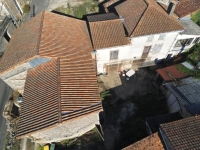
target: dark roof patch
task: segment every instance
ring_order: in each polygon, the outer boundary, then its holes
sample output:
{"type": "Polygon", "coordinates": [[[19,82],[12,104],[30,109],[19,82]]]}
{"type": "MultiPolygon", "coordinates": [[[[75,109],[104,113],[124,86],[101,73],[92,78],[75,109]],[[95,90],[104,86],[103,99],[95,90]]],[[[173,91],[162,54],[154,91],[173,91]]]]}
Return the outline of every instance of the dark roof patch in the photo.
{"type": "Polygon", "coordinates": [[[119,19],[119,17],[113,13],[107,13],[103,14],[93,15],[87,16],[87,20],[90,22],[103,21],[110,20],[119,19]]]}

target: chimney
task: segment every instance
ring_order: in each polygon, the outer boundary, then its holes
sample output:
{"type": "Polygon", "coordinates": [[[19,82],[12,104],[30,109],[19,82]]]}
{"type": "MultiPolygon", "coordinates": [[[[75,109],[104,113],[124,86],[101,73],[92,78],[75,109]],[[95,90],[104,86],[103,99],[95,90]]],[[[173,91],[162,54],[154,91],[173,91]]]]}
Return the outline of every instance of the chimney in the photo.
{"type": "Polygon", "coordinates": [[[169,16],[173,16],[175,8],[179,1],[180,0],[170,0],[168,7],[167,12],[169,15],[169,16]]]}

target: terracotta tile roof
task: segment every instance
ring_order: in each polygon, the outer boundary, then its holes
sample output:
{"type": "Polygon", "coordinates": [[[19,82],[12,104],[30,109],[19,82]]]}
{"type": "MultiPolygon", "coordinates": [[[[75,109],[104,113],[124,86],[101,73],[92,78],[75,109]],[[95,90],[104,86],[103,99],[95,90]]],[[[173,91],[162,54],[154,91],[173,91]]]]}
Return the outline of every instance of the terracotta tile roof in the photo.
{"type": "Polygon", "coordinates": [[[154,0],[146,0],[146,2],[143,0],[140,1],[136,0],[128,0],[124,2],[123,2],[117,6],[115,8],[119,16],[123,16],[125,20],[124,24],[128,33],[130,37],[134,37],[147,35],[167,32],[184,30],[183,26],[181,24],[177,19],[173,17],[168,15],[165,10],[158,5],[154,0]]]}
{"type": "Polygon", "coordinates": [[[104,14],[100,14],[87,16],[87,20],[90,22],[103,21],[110,20],[119,19],[119,18],[116,14],[112,13],[106,13],[104,14]]]}
{"type": "Polygon", "coordinates": [[[106,48],[111,47],[125,45],[130,44],[130,41],[128,37],[126,37],[123,25],[121,19],[114,19],[116,20],[112,20],[93,22],[89,22],[91,35],[93,44],[93,48],[96,49],[106,48]]]}
{"type": "Polygon", "coordinates": [[[124,25],[129,35],[133,34],[132,33],[136,27],[138,23],[142,17],[144,13],[148,7],[147,3],[143,0],[126,0],[126,1],[116,6],[115,8],[119,16],[122,16],[125,20],[124,25]]]}
{"type": "Polygon", "coordinates": [[[163,145],[158,134],[158,132],[157,132],[153,134],[133,144],[123,149],[124,150],[164,150],[164,146],[163,145]]]}
{"type": "Polygon", "coordinates": [[[166,82],[171,81],[175,79],[180,79],[188,77],[188,75],[183,73],[179,71],[178,70],[176,67],[177,66],[168,66],[170,67],[161,68],[163,69],[158,69],[157,71],[162,77],[166,82]]]}
{"type": "MultiPolygon", "coordinates": [[[[51,95],[51,91],[55,93],[52,95],[56,97],[48,100],[50,101],[48,104],[54,103],[55,98],[57,102],[52,106],[54,110],[55,114],[51,114],[53,119],[44,114],[42,118],[46,125],[41,125],[40,127],[34,126],[26,128],[26,132],[24,132],[24,127],[27,121],[26,119],[20,120],[19,132],[19,136],[23,136],[34,131],[44,128],[48,126],[47,124],[51,125],[60,122],[66,121],[70,119],[78,117],[86,114],[101,111],[102,109],[97,82],[94,61],[92,60],[91,53],[93,50],[86,23],[85,21],[80,20],[47,12],[43,12],[43,18],[40,39],[38,43],[38,56],[45,57],[58,58],[57,65],[57,68],[48,68],[51,73],[43,72],[46,70],[41,67],[36,67],[34,72],[29,73],[25,84],[25,88],[23,102],[28,101],[28,107],[30,102],[39,103],[34,105],[32,114],[27,114],[32,118],[37,118],[31,123],[37,125],[37,119],[40,119],[34,114],[41,109],[41,112],[50,111],[49,107],[46,108],[45,103],[43,106],[43,101],[45,101],[47,96],[51,95]],[[36,88],[37,96],[33,93],[36,88]],[[41,78],[45,81],[43,86],[41,79],[41,78]],[[50,80],[47,79],[53,76],[54,78],[50,80]],[[43,92],[38,92],[37,88],[41,90],[43,92]],[[45,91],[46,97],[42,95],[45,91]],[[39,101],[37,97],[42,98],[39,101]]],[[[23,112],[22,110],[22,118],[26,115],[27,111],[23,112]]],[[[30,35],[32,33],[28,32],[24,34],[30,35]]],[[[43,64],[47,66],[47,63],[43,64]]],[[[22,106],[22,108],[26,106],[22,106]]]]}
{"type": "Polygon", "coordinates": [[[180,18],[188,15],[195,12],[196,10],[197,12],[200,8],[200,0],[179,0],[179,3],[177,5],[175,9],[175,12],[180,18]]]}
{"type": "Polygon", "coordinates": [[[27,76],[24,93],[23,97],[23,101],[21,106],[22,110],[20,114],[20,121],[18,127],[18,136],[19,136],[32,132],[48,127],[57,123],[58,123],[59,119],[59,113],[58,109],[59,105],[58,86],[58,66],[57,59],[52,59],[46,63],[39,66],[28,71],[27,76]]]}
{"type": "Polygon", "coordinates": [[[1,62],[0,68],[0,72],[6,71],[8,69],[30,58],[36,55],[37,55],[38,47],[38,43],[40,36],[41,28],[43,13],[41,13],[36,17],[35,17],[22,26],[16,30],[15,31],[13,36],[12,34],[12,37],[6,49],[1,62]]]}
{"type": "Polygon", "coordinates": [[[200,116],[194,116],[196,117],[191,117],[184,119],[161,125],[161,129],[166,137],[168,145],[171,145],[171,149],[178,150],[196,150],[200,148],[200,116]]]}

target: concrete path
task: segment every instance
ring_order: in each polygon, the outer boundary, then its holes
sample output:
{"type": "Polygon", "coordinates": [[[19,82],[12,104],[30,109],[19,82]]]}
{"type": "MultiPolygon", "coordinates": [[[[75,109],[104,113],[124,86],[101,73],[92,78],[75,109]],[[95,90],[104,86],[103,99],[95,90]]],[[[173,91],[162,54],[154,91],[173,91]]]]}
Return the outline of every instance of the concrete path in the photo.
{"type": "Polygon", "coordinates": [[[35,15],[39,14],[40,12],[47,9],[49,5],[50,0],[32,0],[30,3],[30,12],[25,15],[23,19],[23,23],[27,22],[28,21],[32,18],[33,12],[33,5],[35,5],[35,15]]]}
{"type": "Polygon", "coordinates": [[[7,129],[6,124],[6,120],[7,119],[3,118],[2,114],[4,109],[4,106],[6,102],[9,98],[12,95],[13,91],[7,84],[0,79],[0,150],[4,149],[3,148],[6,135],[6,129],[7,129]]]}

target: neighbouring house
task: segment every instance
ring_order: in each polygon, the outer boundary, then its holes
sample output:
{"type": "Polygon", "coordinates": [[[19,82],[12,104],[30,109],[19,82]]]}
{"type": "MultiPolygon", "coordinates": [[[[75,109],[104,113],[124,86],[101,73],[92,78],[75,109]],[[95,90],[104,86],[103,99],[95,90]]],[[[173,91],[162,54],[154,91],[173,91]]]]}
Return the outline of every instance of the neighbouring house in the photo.
{"type": "Polygon", "coordinates": [[[122,27],[114,30],[114,26],[116,27],[120,19],[125,28],[125,32],[130,41],[130,44],[121,43],[120,45],[115,44],[106,46],[104,45],[100,47],[95,47],[95,40],[104,43],[97,38],[95,31],[102,27],[96,24],[102,24],[101,21],[94,21],[92,22],[88,19],[90,27],[91,36],[93,43],[93,47],[96,51],[97,57],[97,65],[99,61],[102,63],[97,70],[100,73],[106,72],[106,67],[112,63],[117,65],[125,62],[128,69],[132,68],[133,65],[138,65],[141,67],[155,65],[154,61],[159,59],[166,58],[170,52],[171,47],[179,33],[185,29],[176,17],[168,14],[156,1],[152,0],[142,0],[138,1],[134,0],[119,1],[113,0],[115,1],[109,1],[104,4],[105,10],[108,12],[112,12],[119,16],[118,21],[110,20],[104,22],[112,22],[112,26],[105,27],[111,30],[108,32],[112,31],[114,36],[111,37],[104,32],[106,31],[102,29],[101,38],[108,42],[114,38],[120,37],[125,39],[125,35],[122,32],[122,27]]]}
{"type": "Polygon", "coordinates": [[[23,6],[25,5],[25,1],[23,0],[1,0],[0,3],[0,7],[1,7],[0,11],[0,15],[3,17],[7,16],[8,15],[13,19],[14,23],[18,24],[17,23],[17,21],[21,20],[23,16],[23,6]]]}
{"type": "Polygon", "coordinates": [[[196,115],[196,114],[200,114],[199,104],[200,102],[200,81],[191,77],[188,77],[188,75],[180,72],[176,67],[177,66],[170,66],[165,68],[159,69],[157,70],[158,74],[155,78],[155,79],[159,86],[162,92],[165,96],[167,100],[167,103],[169,110],[170,113],[178,112],[179,111],[183,118],[196,115]]]}
{"type": "Polygon", "coordinates": [[[88,31],[87,26],[85,21],[63,16],[49,12],[43,11],[26,23],[14,31],[14,34],[7,47],[0,64],[0,78],[4,80],[7,84],[15,90],[19,91],[23,96],[21,104],[21,108],[18,127],[17,137],[20,138],[28,137],[39,143],[46,143],[79,136],[95,127],[95,124],[99,124],[99,113],[102,109],[96,77],[95,64],[94,60],[92,60],[91,52],[93,50],[88,31]]]}
{"type": "Polygon", "coordinates": [[[180,20],[181,24],[184,26],[185,30],[179,34],[174,42],[170,51],[173,54],[171,55],[176,55],[180,53],[186,51],[184,50],[189,50],[191,47],[200,42],[200,27],[191,20],[180,20]]]}
{"type": "Polygon", "coordinates": [[[166,98],[167,104],[169,111],[169,113],[174,113],[180,111],[181,108],[180,107],[179,103],[176,98],[176,97],[171,91],[166,88],[165,83],[171,82],[174,83],[180,82],[181,79],[189,77],[188,76],[188,75],[181,72],[175,67],[177,66],[171,66],[167,67],[160,69],[157,70],[157,74],[154,79],[156,82],[158,86],[158,87],[165,96],[166,98]]]}
{"type": "Polygon", "coordinates": [[[151,135],[152,134],[153,134],[159,131],[160,124],[162,124],[171,122],[182,119],[181,114],[180,116],[179,112],[176,112],[174,113],[161,115],[147,118],[146,119],[145,121],[147,133],[151,135]]]}
{"type": "Polygon", "coordinates": [[[143,149],[148,150],[162,150],[166,149],[168,150],[193,149],[199,149],[200,145],[199,138],[200,140],[200,116],[194,116],[192,117],[191,117],[168,123],[162,124],[160,126],[159,131],[129,146],[124,148],[123,150],[139,150],[143,149]]]}
{"type": "Polygon", "coordinates": [[[180,20],[187,20],[191,18],[191,16],[190,15],[195,12],[199,10],[200,10],[200,1],[198,0],[156,0],[159,2],[165,4],[164,8],[170,7],[173,8],[175,13],[180,20]]]}

